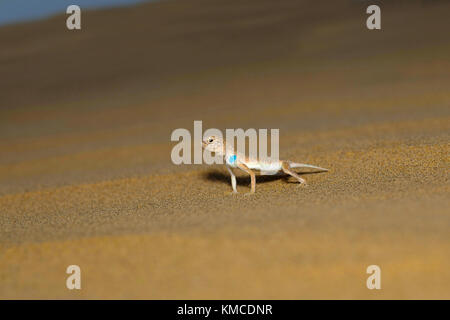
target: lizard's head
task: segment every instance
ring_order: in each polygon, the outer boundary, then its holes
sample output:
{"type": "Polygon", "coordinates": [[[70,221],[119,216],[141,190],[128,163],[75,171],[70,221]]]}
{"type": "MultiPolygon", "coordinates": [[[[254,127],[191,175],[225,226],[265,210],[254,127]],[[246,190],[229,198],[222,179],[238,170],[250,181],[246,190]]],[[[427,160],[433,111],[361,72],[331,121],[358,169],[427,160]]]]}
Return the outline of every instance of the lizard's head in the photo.
{"type": "Polygon", "coordinates": [[[210,136],[203,140],[202,145],[203,149],[207,150],[211,152],[223,152],[223,141],[221,138],[214,136],[210,136]]]}

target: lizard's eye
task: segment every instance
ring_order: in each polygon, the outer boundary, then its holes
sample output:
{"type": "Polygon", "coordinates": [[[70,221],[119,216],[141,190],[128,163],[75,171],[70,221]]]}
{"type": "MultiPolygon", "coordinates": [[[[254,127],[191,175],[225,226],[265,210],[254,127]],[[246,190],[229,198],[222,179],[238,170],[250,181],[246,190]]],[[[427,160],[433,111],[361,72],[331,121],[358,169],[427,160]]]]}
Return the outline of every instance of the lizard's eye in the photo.
{"type": "Polygon", "coordinates": [[[213,141],[213,139],[211,137],[208,141],[210,142],[208,143],[212,143],[213,141]]]}

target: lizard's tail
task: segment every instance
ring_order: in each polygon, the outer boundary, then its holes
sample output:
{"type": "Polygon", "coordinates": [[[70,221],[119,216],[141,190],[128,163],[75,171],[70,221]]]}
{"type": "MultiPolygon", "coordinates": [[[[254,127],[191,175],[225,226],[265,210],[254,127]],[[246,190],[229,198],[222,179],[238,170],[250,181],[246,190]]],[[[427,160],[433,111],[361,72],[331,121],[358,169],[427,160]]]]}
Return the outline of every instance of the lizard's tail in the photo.
{"type": "Polygon", "coordinates": [[[299,163],[290,162],[292,163],[288,164],[293,168],[311,168],[316,169],[322,171],[329,171],[329,169],[319,167],[307,164],[299,163]]]}

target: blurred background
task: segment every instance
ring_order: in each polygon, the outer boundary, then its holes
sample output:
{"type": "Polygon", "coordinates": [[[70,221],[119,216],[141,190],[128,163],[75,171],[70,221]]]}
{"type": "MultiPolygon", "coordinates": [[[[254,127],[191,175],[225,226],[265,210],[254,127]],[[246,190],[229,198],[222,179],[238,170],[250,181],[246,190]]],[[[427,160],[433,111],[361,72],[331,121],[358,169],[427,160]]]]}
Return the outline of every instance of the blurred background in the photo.
{"type": "Polygon", "coordinates": [[[5,298],[353,298],[450,298],[449,188],[450,82],[449,1],[436,1],[184,0],[150,1],[0,1],[0,297],[5,298]],[[247,198],[249,177],[240,176],[237,196],[230,195],[230,179],[222,166],[172,165],[170,133],[177,128],[193,129],[193,120],[203,120],[203,128],[280,128],[280,158],[331,168],[330,173],[307,175],[308,189],[278,178],[257,178],[257,194],[247,198]],[[83,273],[82,291],[65,288],[66,266],[77,263],[83,273]],[[366,289],[366,268],[375,263],[382,269],[382,291],[366,289]],[[81,6],[81,30],[67,30],[65,9],[70,3],[81,6]],[[381,7],[381,30],[366,29],[366,7],[373,3],[381,7]]]}
{"type": "MultiPolygon", "coordinates": [[[[0,25],[12,24],[33,21],[47,18],[50,16],[66,13],[66,8],[75,3],[73,1],[67,0],[47,0],[43,1],[35,0],[2,0],[0,3],[0,25]]],[[[91,10],[106,7],[124,6],[144,2],[150,2],[153,0],[78,0],[75,4],[85,9],[89,9],[91,10]]]]}

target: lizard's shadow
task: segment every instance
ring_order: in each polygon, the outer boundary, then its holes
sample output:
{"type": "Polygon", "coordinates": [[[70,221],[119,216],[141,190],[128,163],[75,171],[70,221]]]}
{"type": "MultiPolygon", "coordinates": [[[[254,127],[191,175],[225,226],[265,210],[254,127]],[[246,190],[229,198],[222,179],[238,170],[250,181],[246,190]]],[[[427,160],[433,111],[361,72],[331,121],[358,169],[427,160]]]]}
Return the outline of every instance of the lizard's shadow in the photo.
{"type": "MultiPolygon", "coordinates": [[[[229,173],[218,170],[209,170],[203,174],[203,179],[211,181],[218,181],[223,183],[230,184],[231,179],[229,173]]],[[[256,179],[257,183],[264,183],[278,180],[283,179],[288,182],[299,183],[292,178],[289,180],[290,176],[286,174],[279,174],[275,175],[266,175],[264,176],[260,175],[256,175],[256,179]]],[[[248,185],[250,180],[249,175],[242,175],[236,176],[237,184],[240,185],[248,185]]],[[[302,175],[316,173],[318,172],[302,172],[297,175],[302,175]]]]}

